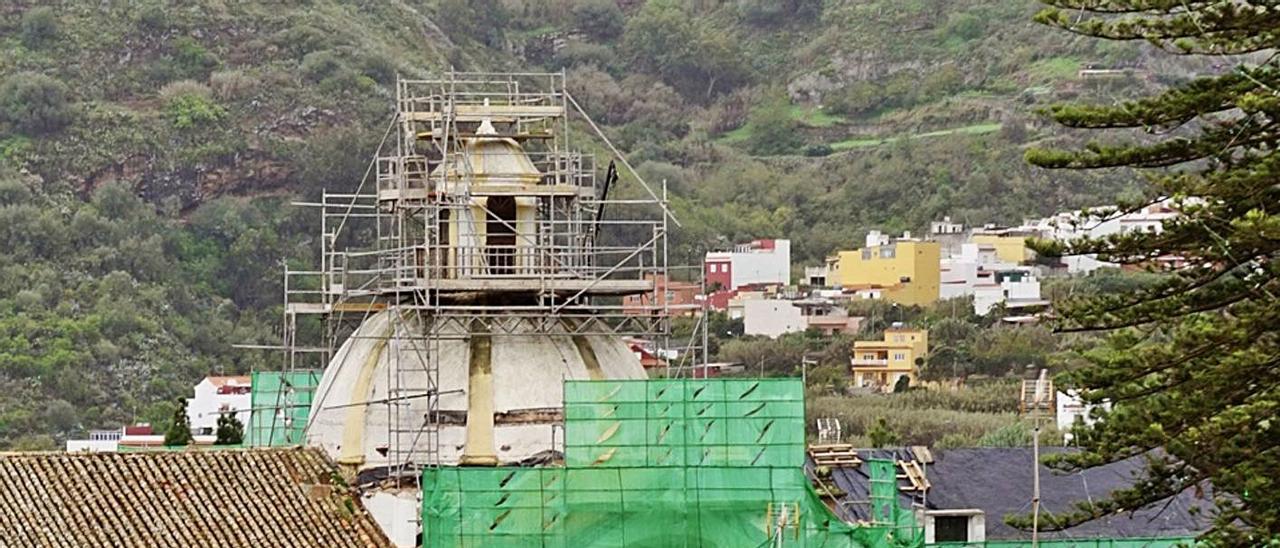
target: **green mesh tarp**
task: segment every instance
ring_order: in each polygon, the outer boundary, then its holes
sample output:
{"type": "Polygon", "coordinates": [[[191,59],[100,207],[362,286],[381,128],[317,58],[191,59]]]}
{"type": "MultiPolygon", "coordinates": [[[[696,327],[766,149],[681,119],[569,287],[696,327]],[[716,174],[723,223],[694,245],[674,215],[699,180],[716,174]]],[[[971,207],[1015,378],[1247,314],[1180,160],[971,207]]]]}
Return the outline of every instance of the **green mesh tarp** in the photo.
{"type": "Polygon", "coordinates": [[[566,465],[602,467],[675,466],[759,466],[802,467],[804,462],[804,404],[802,383],[789,379],[738,380],[677,379],[630,381],[566,381],[564,391],[566,465]]]}
{"type": "Polygon", "coordinates": [[[252,411],[249,428],[246,433],[245,446],[256,447],[296,445],[303,442],[303,435],[315,390],[319,383],[321,375],[320,371],[309,370],[292,372],[256,372],[252,373],[251,398],[252,411]]]}
{"type": "Polygon", "coordinates": [[[756,467],[695,467],[593,468],[431,468],[424,473],[423,547],[570,547],[574,548],[671,547],[734,548],[762,546],[831,547],[887,546],[884,529],[853,527],[838,520],[814,493],[800,468],[756,467]]]}
{"type": "MultiPolygon", "coordinates": [[[[1172,548],[1180,546],[1195,546],[1197,541],[1192,537],[1174,538],[1143,538],[1040,540],[1037,544],[1042,548],[1172,548]]],[[[1031,546],[1030,540],[1009,540],[1007,541],[989,541],[976,543],[950,542],[931,544],[929,546],[952,548],[1025,548],[1031,546]]]]}
{"type": "MultiPolygon", "coordinates": [[[[538,547],[542,548],[683,547],[860,547],[921,546],[918,529],[896,529],[894,522],[856,528],[837,519],[814,492],[804,473],[804,407],[802,383],[792,379],[766,380],[715,379],[711,380],[571,381],[565,384],[565,467],[531,468],[426,468],[423,477],[423,547],[538,547]]],[[[889,482],[895,482],[891,463],[886,464],[889,482]]]]}

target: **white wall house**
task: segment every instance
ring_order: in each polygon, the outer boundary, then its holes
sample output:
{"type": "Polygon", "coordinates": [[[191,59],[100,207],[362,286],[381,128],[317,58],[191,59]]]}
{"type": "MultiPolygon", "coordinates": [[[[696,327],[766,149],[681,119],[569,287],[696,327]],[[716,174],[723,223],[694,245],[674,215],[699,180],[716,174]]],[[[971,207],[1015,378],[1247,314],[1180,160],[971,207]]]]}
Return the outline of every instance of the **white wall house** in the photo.
{"type": "Polygon", "coordinates": [[[762,335],[774,338],[786,333],[803,331],[807,324],[802,314],[802,310],[791,301],[774,299],[756,299],[743,302],[743,319],[744,335],[762,335]]]}
{"type": "Polygon", "coordinates": [[[703,263],[708,286],[719,285],[721,289],[733,290],[750,285],[788,285],[790,281],[790,241],[782,239],[764,239],[738,245],[732,251],[708,252],[703,263]]]}
{"type": "Polygon", "coordinates": [[[206,435],[215,433],[219,416],[225,412],[234,411],[237,419],[246,426],[250,423],[251,395],[251,376],[208,376],[195,386],[193,397],[187,400],[187,412],[193,434],[206,435]]]}
{"type": "Polygon", "coordinates": [[[743,302],[744,335],[761,335],[775,338],[786,333],[801,332],[811,328],[820,330],[827,334],[839,332],[857,332],[863,318],[849,315],[846,309],[826,299],[807,299],[797,300],[775,299],[756,299],[743,302]]]}
{"type": "MultiPolygon", "coordinates": [[[[1059,431],[1064,432],[1064,441],[1070,443],[1073,435],[1069,432],[1078,420],[1087,426],[1091,426],[1095,421],[1090,415],[1095,407],[1094,405],[1086,404],[1080,396],[1078,390],[1057,391],[1056,398],[1056,421],[1059,431]]],[[[1110,403],[1103,403],[1102,408],[1106,410],[1110,409],[1110,403]]]]}
{"type": "MultiPolygon", "coordinates": [[[[1163,230],[1163,223],[1176,218],[1180,215],[1169,200],[1147,206],[1139,211],[1118,215],[1110,214],[1115,208],[1096,208],[1097,214],[1086,217],[1077,212],[1063,212],[1047,218],[1026,222],[1027,228],[1032,228],[1051,240],[1068,241],[1086,237],[1095,239],[1104,238],[1112,235],[1139,232],[1148,232],[1159,233],[1163,230]]],[[[1098,260],[1094,255],[1062,257],[1069,273],[1089,273],[1099,268],[1116,266],[1115,264],[1098,260]]]]}
{"type": "Polygon", "coordinates": [[[1041,297],[1041,287],[1033,268],[1000,261],[995,248],[988,244],[967,243],[960,246],[959,255],[941,259],[940,298],[945,299],[972,295],[974,312],[979,315],[985,315],[998,305],[1003,304],[1008,308],[1015,308],[1048,304],[1041,297]]]}
{"type": "Polygon", "coordinates": [[[87,439],[75,440],[70,439],[66,441],[66,452],[116,452],[123,434],[123,429],[116,430],[91,430],[87,439]]]}

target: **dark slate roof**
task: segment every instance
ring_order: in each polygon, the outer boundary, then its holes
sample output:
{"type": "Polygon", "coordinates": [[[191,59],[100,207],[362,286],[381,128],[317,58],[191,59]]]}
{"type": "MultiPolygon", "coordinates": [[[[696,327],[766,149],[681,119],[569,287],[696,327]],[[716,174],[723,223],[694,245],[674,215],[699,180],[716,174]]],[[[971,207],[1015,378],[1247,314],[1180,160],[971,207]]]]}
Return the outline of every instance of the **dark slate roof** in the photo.
{"type": "MultiPolygon", "coordinates": [[[[966,448],[933,451],[934,462],[925,469],[932,488],[928,491],[927,504],[928,509],[980,509],[985,511],[987,534],[989,539],[1026,539],[1030,534],[1004,524],[1004,516],[1011,514],[1029,514],[1033,480],[1031,448],[966,448]]],[[[1212,516],[1211,494],[1206,490],[1201,493],[1187,491],[1133,513],[1124,513],[1088,522],[1061,532],[1048,533],[1047,538],[1143,537],[1193,536],[1207,529],[1212,516]]],[[[1083,471],[1065,474],[1040,465],[1042,512],[1058,515],[1072,511],[1075,502],[1105,499],[1112,491],[1129,486],[1145,467],[1142,458],[1138,457],[1083,471]]],[[[843,503],[854,519],[866,519],[868,493],[867,458],[912,459],[910,451],[897,449],[877,450],[858,450],[864,463],[861,467],[832,470],[833,481],[847,493],[843,503]]],[[[923,502],[904,493],[900,500],[905,505],[923,502]]],[[[1044,454],[1065,450],[1061,448],[1042,448],[1044,454]]]]}
{"type": "Polygon", "coordinates": [[[255,548],[273,546],[366,548],[391,545],[361,504],[360,498],[340,481],[335,465],[318,449],[286,448],[270,449],[128,453],[0,453],[0,547],[42,546],[93,547],[209,546],[255,548]]]}

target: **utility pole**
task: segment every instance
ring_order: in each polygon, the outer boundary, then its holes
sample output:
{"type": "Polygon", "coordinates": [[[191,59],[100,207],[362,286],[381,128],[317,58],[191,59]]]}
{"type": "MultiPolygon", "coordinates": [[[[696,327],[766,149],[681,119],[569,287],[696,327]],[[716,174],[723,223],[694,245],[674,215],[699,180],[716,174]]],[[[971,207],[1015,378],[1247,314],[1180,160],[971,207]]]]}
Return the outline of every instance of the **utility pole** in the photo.
{"type": "Polygon", "coordinates": [[[1032,409],[1033,417],[1033,482],[1032,505],[1033,523],[1031,548],[1038,548],[1038,532],[1040,505],[1041,500],[1039,463],[1040,447],[1041,421],[1042,416],[1041,407],[1050,395],[1049,385],[1047,381],[1047,370],[1041,369],[1035,387],[1032,409]]]}
{"type": "Polygon", "coordinates": [[[807,369],[808,365],[817,365],[816,360],[809,359],[807,353],[802,356],[802,386],[807,389],[807,369]]]}

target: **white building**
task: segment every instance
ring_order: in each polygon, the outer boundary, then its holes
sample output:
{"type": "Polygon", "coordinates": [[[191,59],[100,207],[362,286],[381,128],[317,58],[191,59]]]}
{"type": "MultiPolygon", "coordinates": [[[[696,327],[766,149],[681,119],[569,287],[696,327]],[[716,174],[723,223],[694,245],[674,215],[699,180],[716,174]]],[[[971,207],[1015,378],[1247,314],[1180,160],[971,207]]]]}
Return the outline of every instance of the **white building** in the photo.
{"type": "Polygon", "coordinates": [[[190,421],[191,430],[194,435],[208,435],[216,433],[217,421],[222,414],[233,411],[237,419],[245,426],[250,425],[251,393],[251,376],[208,376],[195,386],[193,397],[187,400],[187,414],[190,421]]]}
{"type": "Polygon", "coordinates": [[[761,335],[775,338],[786,333],[801,332],[811,328],[820,330],[827,334],[839,332],[857,332],[863,318],[848,315],[847,310],[824,299],[787,300],[779,299],[754,299],[743,302],[744,335],[761,335]]]}
{"type": "MultiPolygon", "coordinates": [[[[1078,420],[1087,426],[1092,426],[1096,420],[1090,416],[1095,406],[1084,402],[1077,390],[1057,391],[1056,398],[1056,421],[1058,430],[1064,433],[1064,441],[1070,443],[1073,436],[1070,431],[1078,420]]],[[[1105,411],[1110,409],[1110,403],[1104,403],[1102,407],[1105,411]]]]}
{"type": "MultiPolygon", "coordinates": [[[[1176,218],[1181,214],[1172,207],[1171,201],[1165,200],[1131,213],[1117,214],[1115,207],[1096,208],[1090,216],[1084,216],[1079,212],[1063,212],[1047,218],[1027,222],[1025,227],[1037,231],[1046,238],[1061,241],[1069,241],[1082,238],[1099,239],[1118,234],[1141,232],[1161,233],[1165,222],[1176,218]]],[[[1062,257],[1062,261],[1070,273],[1089,273],[1099,268],[1117,266],[1112,263],[1101,261],[1091,255],[1062,257]]]]}
{"type": "MultiPolygon", "coordinates": [[[[164,433],[155,431],[149,423],[140,423],[113,430],[91,430],[87,439],[75,440],[66,440],[66,452],[118,452],[122,447],[134,450],[162,447],[164,440],[164,433]]],[[[216,440],[215,435],[194,435],[192,444],[199,445],[213,445],[216,440]]]]}
{"type": "Polygon", "coordinates": [[[940,298],[945,299],[972,295],[975,314],[985,315],[997,305],[1004,304],[1006,308],[1021,308],[1048,304],[1041,296],[1040,283],[1033,268],[1000,261],[993,245],[969,243],[960,246],[960,251],[958,255],[942,259],[940,266],[940,298]]]}
{"type": "Polygon", "coordinates": [[[88,439],[78,440],[66,440],[66,452],[116,452],[124,432],[121,428],[120,430],[90,430],[88,439]]]}
{"type": "Polygon", "coordinates": [[[731,252],[708,252],[703,263],[708,287],[718,285],[721,289],[734,290],[749,285],[788,285],[790,281],[790,241],[782,239],[764,239],[738,245],[731,252]]]}

